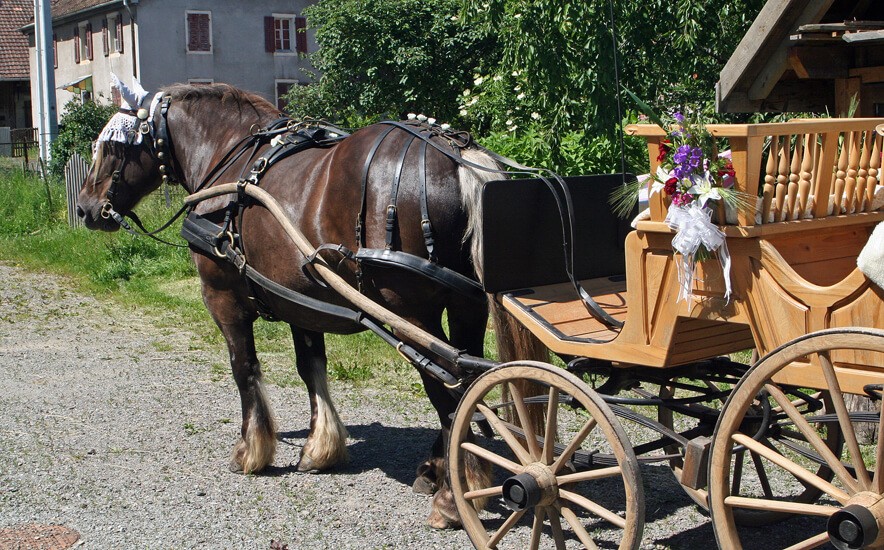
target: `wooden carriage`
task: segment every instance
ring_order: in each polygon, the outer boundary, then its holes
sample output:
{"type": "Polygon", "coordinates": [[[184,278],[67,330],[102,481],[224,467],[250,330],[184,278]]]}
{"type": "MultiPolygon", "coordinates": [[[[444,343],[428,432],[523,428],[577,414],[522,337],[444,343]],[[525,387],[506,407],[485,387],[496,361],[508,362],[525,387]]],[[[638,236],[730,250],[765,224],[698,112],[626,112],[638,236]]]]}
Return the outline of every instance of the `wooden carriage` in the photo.
{"type": "MultiPolygon", "coordinates": [[[[760,525],[794,515],[828,518],[824,530],[794,546],[811,549],[830,540],[839,548],[883,547],[884,533],[881,414],[850,411],[848,393],[873,397],[880,408],[884,361],[884,292],[856,268],[857,256],[884,215],[880,179],[883,119],[821,119],[772,124],[710,125],[706,129],[731,151],[737,189],[758,198],[756,211],[716,212],[731,255],[732,294],[726,299],[721,263],[713,260],[698,263],[690,298],[679,300],[678,254],[672,252],[673,231],[664,221],[669,203],[664,191],[650,192],[648,213],[631,228],[609,211],[608,197],[620,176],[566,178],[573,199],[573,271],[581,286],[615,323],[590,312],[566,274],[559,211],[542,181],[490,182],[483,192],[485,287],[514,318],[569,364],[566,373],[523,362],[481,377],[468,391],[458,411],[449,452],[452,483],[468,533],[477,547],[497,547],[525,511],[508,491],[517,485],[516,495],[535,491],[535,524],[525,543],[537,549],[546,517],[557,549],[570,543],[554,524],[564,519],[582,545],[592,547],[594,536],[572,509],[589,510],[622,529],[620,548],[637,547],[642,525],[641,494],[637,463],[655,460],[642,454],[656,448],[697,503],[711,510],[720,548],[753,547],[741,538],[737,525],[760,525]],[[590,410],[595,422],[611,424],[606,449],[571,455],[574,473],[561,476],[561,460],[552,460],[582,446],[583,430],[571,431],[572,443],[552,444],[548,423],[565,424],[554,410],[565,394],[573,407],[590,410]],[[588,499],[561,490],[554,499],[550,486],[602,478],[601,470],[625,484],[625,522],[588,499]],[[470,491],[457,464],[473,453],[516,475],[495,490],[470,491]],[[489,419],[519,460],[468,441],[468,425],[478,417],[489,419]],[[471,501],[500,493],[513,512],[501,526],[469,510],[471,501]],[[664,435],[659,441],[634,444],[612,416],[638,422],[664,435]],[[704,363],[715,357],[752,348],[762,360],[742,370],[731,361],[704,363]],[[800,481],[792,488],[768,486],[769,469],[777,468],[800,481]],[[879,430],[876,452],[860,444],[858,424],[879,430]],[[514,380],[534,382],[545,388],[537,398],[519,393],[514,380]],[[700,424],[679,432],[672,413],[695,417],[700,424]],[[655,421],[638,417],[633,409],[644,403],[659,408],[655,421]],[[528,411],[532,406],[548,408],[533,424],[528,411]],[[515,409],[511,424],[497,418],[506,408],[515,409]],[[514,395],[496,400],[493,387],[503,387],[514,395]],[[598,397],[611,407],[610,419],[593,399],[598,397]],[[744,462],[756,465],[753,483],[744,462]],[[597,393],[580,385],[592,381],[597,393]]],[[[627,132],[647,139],[651,173],[655,173],[660,145],[667,133],[654,125],[631,125],[627,132]]]]}

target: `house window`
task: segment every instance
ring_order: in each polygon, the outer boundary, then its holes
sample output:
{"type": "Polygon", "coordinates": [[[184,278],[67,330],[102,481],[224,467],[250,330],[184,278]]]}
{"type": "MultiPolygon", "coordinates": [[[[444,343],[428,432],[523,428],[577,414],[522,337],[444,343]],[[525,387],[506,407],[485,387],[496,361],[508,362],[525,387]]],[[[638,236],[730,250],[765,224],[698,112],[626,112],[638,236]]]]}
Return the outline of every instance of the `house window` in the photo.
{"type": "Polygon", "coordinates": [[[285,111],[287,106],[287,101],[285,97],[289,90],[299,83],[295,80],[276,80],[276,106],[281,111],[285,111]]]}
{"type": "Polygon", "coordinates": [[[306,26],[306,18],[285,14],[276,14],[265,17],[265,51],[275,53],[307,53],[306,26]]]}
{"type": "Polygon", "coordinates": [[[211,36],[212,32],[211,25],[211,12],[194,12],[188,11],[186,15],[187,41],[187,51],[198,53],[212,53],[212,45],[211,36]]]}
{"type": "Polygon", "coordinates": [[[93,59],[92,38],[92,30],[91,23],[87,22],[81,22],[75,29],[75,62],[78,63],[85,61],[90,61],[93,59]]]}
{"type": "Polygon", "coordinates": [[[122,53],[123,49],[122,34],[122,18],[120,13],[108,15],[103,22],[102,34],[104,50],[104,55],[107,56],[111,53],[122,53]]]}

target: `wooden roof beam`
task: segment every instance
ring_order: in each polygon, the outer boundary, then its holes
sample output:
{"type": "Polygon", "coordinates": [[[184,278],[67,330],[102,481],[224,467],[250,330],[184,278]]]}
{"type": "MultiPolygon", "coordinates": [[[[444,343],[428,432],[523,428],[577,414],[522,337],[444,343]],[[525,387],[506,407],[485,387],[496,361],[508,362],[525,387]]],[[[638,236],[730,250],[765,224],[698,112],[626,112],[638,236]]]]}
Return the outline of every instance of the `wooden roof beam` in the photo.
{"type": "Polygon", "coordinates": [[[789,66],[800,79],[826,79],[845,78],[849,76],[849,69],[851,57],[848,47],[830,47],[792,46],[788,52],[788,58],[789,66]]]}

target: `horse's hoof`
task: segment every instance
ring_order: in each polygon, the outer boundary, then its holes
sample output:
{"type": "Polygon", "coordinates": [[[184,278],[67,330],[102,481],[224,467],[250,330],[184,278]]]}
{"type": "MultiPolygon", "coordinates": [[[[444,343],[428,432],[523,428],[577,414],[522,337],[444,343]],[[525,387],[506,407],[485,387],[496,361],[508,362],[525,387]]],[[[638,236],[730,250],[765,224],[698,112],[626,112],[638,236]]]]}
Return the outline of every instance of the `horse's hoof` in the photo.
{"type": "Polygon", "coordinates": [[[448,518],[441,513],[435,507],[427,519],[427,522],[430,527],[440,530],[445,529],[455,529],[461,527],[461,522],[457,519],[448,518]]]}
{"type": "Polygon", "coordinates": [[[414,492],[418,494],[433,495],[438,489],[437,484],[430,480],[426,477],[421,476],[416,478],[414,482],[412,487],[414,492]]]}
{"type": "Polygon", "coordinates": [[[316,473],[320,471],[316,466],[314,462],[310,457],[306,456],[302,456],[296,466],[296,470],[301,473],[316,473]]]}

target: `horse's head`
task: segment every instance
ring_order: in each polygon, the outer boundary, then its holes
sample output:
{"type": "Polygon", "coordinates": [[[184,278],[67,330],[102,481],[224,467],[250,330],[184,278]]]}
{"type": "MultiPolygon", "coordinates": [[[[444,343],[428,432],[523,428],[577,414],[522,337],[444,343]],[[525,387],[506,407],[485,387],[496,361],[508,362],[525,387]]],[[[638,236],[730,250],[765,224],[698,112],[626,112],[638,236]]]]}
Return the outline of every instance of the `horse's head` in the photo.
{"type": "Polygon", "coordinates": [[[84,181],[78,197],[77,212],[88,228],[112,231],[120,229],[119,216],[128,214],[143,197],[159,187],[162,182],[161,161],[158,157],[150,116],[149,94],[136,82],[131,90],[114,78],[114,84],[121,92],[122,102],[120,111],[114,114],[101,133],[93,148],[93,163],[84,181]]]}

